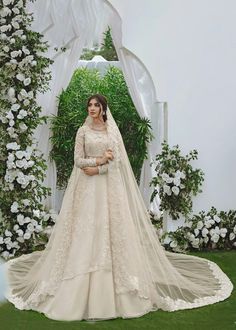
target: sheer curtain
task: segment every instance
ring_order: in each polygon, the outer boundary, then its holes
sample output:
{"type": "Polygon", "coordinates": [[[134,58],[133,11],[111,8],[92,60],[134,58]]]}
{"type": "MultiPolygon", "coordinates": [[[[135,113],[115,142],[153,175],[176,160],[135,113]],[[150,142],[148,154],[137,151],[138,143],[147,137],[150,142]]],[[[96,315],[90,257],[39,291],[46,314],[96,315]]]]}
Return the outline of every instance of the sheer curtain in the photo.
{"type": "MultiPolygon", "coordinates": [[[[47,55],[55,60],[51,68],[52,72],[51,90],[43,95],[39,95],[38,99],[43,108],[43,115],[57,115],[57,97],[63,88],[66,88],[76,67],[83,47],[90,47],[100,42],[104,32],[108,25],[111,26],[113,39],[127,84],[133,101],[140,116],[150,118],[155,138],[148,146],[148,159],[144,161],[140,183],[140,190],[144,199],[146,206],[151,209],[156,213],[159,213],[159,198],[157,197],[152,205],[149,203],[151,192],[149,184],[154,173],[154,168],[149,165],[156,155],[160,150],[161,143],[164,137],[165,117],[165,104],[157,101],[155,90],[151,77],[149,73],[141,61],[132,53],[122,45],[122,25],[121,20],[118,14],[106,0],[49,0],[45,2],[44,0],[40,0],[29,4],[29,11],[33,12],[35,17],[33,28],[45,35],[45,39],[49,41],[50,47],[47,55]],[[64,52],[59,49],[66,46],[66,51],[64,52]]],[[[51,148],[50,139],[51,133],[48,125],[43,125],[37,129],[35,136],[39,141],[39,147],[43,152],[48,164],[47,176],[44,183],[52,189],[52,194],[46,202],[47,206],[57,210],[60,206],[57,202],[58,195],[56,188],[56,168],[54,162],[49,162],[49,155],[51,148]]]]}

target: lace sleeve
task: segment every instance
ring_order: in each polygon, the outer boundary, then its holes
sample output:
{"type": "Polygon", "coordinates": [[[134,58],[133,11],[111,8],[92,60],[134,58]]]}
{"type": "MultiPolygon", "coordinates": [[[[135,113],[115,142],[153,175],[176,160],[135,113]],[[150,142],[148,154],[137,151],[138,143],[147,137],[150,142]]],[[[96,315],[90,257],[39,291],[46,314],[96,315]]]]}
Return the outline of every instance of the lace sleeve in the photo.
{"type": "Polygon", "coordinates": [[[107,173],[109,165],[110,164],[102,164],[104,165],[99,165],[98,168],[99,173],[97,174],[103,174],[107,173]]]}
{"type": "Polygon", "coordinates": [[[96,158],[85,158],[84,145],[84,131],[83,127],[80,127],[77,132],[76,137],[74,152],[74,162],[77,167],[82,168],[88,166],[97,166],[96,162],[96,158]]]}

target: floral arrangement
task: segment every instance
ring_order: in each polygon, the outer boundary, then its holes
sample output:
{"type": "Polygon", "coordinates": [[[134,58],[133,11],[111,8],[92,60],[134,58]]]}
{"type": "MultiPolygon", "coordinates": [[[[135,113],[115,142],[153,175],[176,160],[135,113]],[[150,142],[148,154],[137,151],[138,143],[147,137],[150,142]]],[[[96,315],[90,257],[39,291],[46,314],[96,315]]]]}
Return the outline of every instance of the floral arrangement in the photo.
{"type": "Polygon", "coordinates": [[[169,242],[165,247],[176,252],[182,252],[188,250],[201,250],[224,249],[229,249],[236,248],[236,210],[231,210],[227,212],[223,211],[218,212],[214,206],[208,212],[202,211],[198,214],[193,215],[191,218],[188,218],[183,227],[179,227],[175,232],[170,232],[165,234],[168,238],[169,242]]]}
{"type": "Polygon", "coordinates": [[[178,144],[171,149],[167,143],[163,141],[162,146],[162,152],[156,155],[155,166],[156,175],[149,184],[154,186],[154,190],[151,196],[151,203],[158,192],[161,201],[160,208],[163,211],[167,211],[172,218],[173,219],[178,219],[182,215],[187,216],[192,210],[192,197],[201,191],[200,187],[202,185],[204,174],[201,169],[194,169],[190,162],[196,159],[198,154],[197,150],[190,151],[186,156],[182,156],[178,144]]]}
{"type": "Polygon", "coordinates": [[[33,19],[31,14],[25,11],[26,0],[2,0],[0,6],[0,84],[0,183],[1,187],[0,196],[0,253],[5,259],[33,250],[37,244],[42,244],[55,221],[55,215],[53,211],[47,212],[41,203],[50,193],[49,189],[41,185],[45,175],[46,164],[41,152],[37,148],[37,144],[33,137],[34,129],[41,123],[45,121],[46,117],[40,117],[41,108],[36,102],[36,92],[46,92],[51,76],[48,66],[53,62],[42,55],[48,48],[47,42],[42,41],[42,35],[29,29],[33,19]]]}

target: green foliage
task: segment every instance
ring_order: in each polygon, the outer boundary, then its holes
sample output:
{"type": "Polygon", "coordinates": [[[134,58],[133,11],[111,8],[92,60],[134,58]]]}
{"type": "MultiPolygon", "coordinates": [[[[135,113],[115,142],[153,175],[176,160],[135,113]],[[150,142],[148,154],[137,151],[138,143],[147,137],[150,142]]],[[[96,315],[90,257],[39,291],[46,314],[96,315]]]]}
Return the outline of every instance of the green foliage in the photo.
{"type": "Polygon", "coordinates": [[[82,54],[80,58],[83,60],[91,60],[95,55],[99,55],[103,57],[108,61],[118,61],[118,57],[114,46],[111,34],[111,30],[109,26],[107,30],[104,34],[104,40],[101,46],[102,47],[97,47],[94,49],[84,49],[82,54]]]}
{"type": "Polygon", "coordinates": [[[107,97],[109,107],[114,117],[121,132],[131,164],[138,182],[141,173],[141,169],[143,162],[147,155],[147,144],[152,138],[150,122],[148,119],[139,117],[128,91],[123,75],[120,69],[110,66],[105,76],[102,78],[97,70],[89,70],[85,68],[76,70],[68,87],[59,97],[59,103],[58,116],[52,118],[52,145],[51,158],[55,160],[57,167],[58,180],[57,183],[59,188],[65,188],[73,165],[75,135],[77,130],[83,123],[87,115],[86,108],[86,102],[89,96],[96,93],[101,93],[107,97]]]}
{"type": "Polygon", "coordinates": [[[182,156],[178,144],[171,149],[167,143],[163,141],[162,146],[162,152],[156,156],[156,168],[155,166],[156,175],[150,183],[150,186],[154,186],[154,190],[151,197],[151,201],[153,201],[154,197],[159,193],[161,201],[160,207],[162,211],[164,210],[169,212],[170,216],[174,219],[178,219],[181,214],[187,216],[192,210],[192,197],[202,190],[200,188],[202,184],[204,175],[201,169],[192,169],[191,160],[197,159],[198,152],[195,150],[191,151],[188,155],[182,156]]]}

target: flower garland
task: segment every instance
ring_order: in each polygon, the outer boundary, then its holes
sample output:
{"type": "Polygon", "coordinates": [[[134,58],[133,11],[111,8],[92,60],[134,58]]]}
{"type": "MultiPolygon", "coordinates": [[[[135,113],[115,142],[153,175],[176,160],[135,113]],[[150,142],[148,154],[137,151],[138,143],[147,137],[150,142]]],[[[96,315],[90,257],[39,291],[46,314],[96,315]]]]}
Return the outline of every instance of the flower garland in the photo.
{"type": "Polygon", "coordinates": [[[194,169],[190,163],[191,160],[197,159],[198,152],[195,149],[185,156],[181,156],[178,144],[171,149],[166,142],[162,142],[162,152],[156,156],[156,161],[155,166],[156,175],[149,184],[155,187],[151,197],[151,203],[158,192],[161,200],[160,209],[162,211],[168,211],[170,215],[173,219],[178,219],[181,214],[187,216],[192,210],[192,197],[202,190],[200,190],[203,181],[204,173],[199,169],[194,169]]]}
{"type": "Polygon", "coordinates": [[[46,92],[51,76],[48,66],[53,62],[42,55],[48,48],[47,42],[42,41],[42,35],[31,30],[32,14],[25,12],[26,0],[2,0],[0,6],[0,44],[1,48],[0,55],[0,147],[0,183],[1,187],[0,196],[0,254],[7,259],[16,255],[34,250],[38,244],[45,245],[47,238],[47,233],[54,223],[55,215],[52,210],[47,213],[41,202],[50,194],[50,190],[41,184],[45,176],[46,164],[41,152],[37,148],[37,144],[33,137],[33,133],[36,127],[47,118],[40,117],[41,107],[36,104],[36,92],[46,92]]]}

